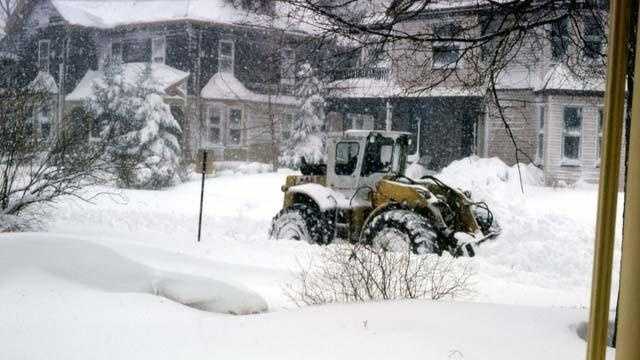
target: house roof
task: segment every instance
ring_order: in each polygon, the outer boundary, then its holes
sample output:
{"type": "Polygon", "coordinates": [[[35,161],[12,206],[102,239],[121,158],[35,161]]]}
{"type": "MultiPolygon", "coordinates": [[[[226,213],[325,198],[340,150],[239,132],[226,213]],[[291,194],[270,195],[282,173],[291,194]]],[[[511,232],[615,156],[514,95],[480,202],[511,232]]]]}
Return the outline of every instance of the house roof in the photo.
{"type": "Polygon", "coordinates": [[[303,24],[294,24],[292,19],[285,16],[268,16],[233,6],[231,2],[226,0],[52,0],[54,7],[67,22],[73,25],[106,29],[114,28],[120,26],[162,22],[187,20],[214,23],[242,25],[265,26],[291,30],[302,30],[303,24]]]}
{"type": "Polygon", "coordinates": [[[231,73],[219,72],[213,75],[201,92],[201,97],[205,99],[218,100],[226,100],[245,101],[263,103],[272,103],[284,105],[297,105],[298,101],[296,97],[284,95],[274,95],[270,96],[265,94],[258,94],[248,89],[231,73]]]}
{"type": "MultiPolygon", "coordinates": [[[[186,79],[189,75],[189,73],[176,69],[167,65],[155,63],[151,64],[152,76],[157,89],[162,93],[166,93],[167,89],[186,79]]],[[[103,71],[97,71],[89,70],[84,76],[74,90],[66,96],[66,101],[82,101],[90,98],[93,94],[94,84],[103,81],[103,71]]],[[[146,63],[125,63],[123,66],[123,81],[125,85],[131,86],[135,86],[139,80],[142,73],[147,65],[146,63]]]]}
{"type": "Polygon", "coordinates": [[[47,72],[39,71],[34,80],[32,80],[28,86],[29,89],[36,91],[41,91],[46,92],[52,94],[58,94],[59,89],[54,78],[47,72]]]}
{"type": "Polygon", "coordinates": [[[605,82],[604,78],[593,77],[593,75],[581,77],[576,74],[564,64],[558,64],[553,67],[544,75],[539,83],[534,87],[534,91],[550,91],[554,90],[559,91],[576,91],[599,92],[604,92],[605,88],[605,82]]]}
{"type": "Polygon", "coordinates": [[[383,98],[406,97],[414,98],[427,97],[456,97],[479,96],[483,95],[478,89],[472,88],[467,89],[459,87],[448,87],[440,86],[425,90],[416,90],[406,89],[392,79],[352,78],[348,79],[335,81],[329,85],[330,96],[336,98],[383,98]]]}

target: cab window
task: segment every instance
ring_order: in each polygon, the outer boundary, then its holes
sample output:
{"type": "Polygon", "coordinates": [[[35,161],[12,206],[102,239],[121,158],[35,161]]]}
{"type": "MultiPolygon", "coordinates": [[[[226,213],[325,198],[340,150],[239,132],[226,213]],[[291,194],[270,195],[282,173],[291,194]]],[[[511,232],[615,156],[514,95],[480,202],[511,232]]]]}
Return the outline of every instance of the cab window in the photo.
{"type": "Polygon", "coordinates": [[[394,141],[391,139],[383,138],[379,138],[368,143],[367,146],[362,171],[362,175],[365,176],[375,173],[386,173],[391,172],[394,158],[394,141]]]}
{"type": "Polygon", "coordinates": [[[335,171],[336,175],[352,175],[357,167],[359,148],[359,144],[356,142],[341,142],[336,145],[335,164],[335,171]]]}

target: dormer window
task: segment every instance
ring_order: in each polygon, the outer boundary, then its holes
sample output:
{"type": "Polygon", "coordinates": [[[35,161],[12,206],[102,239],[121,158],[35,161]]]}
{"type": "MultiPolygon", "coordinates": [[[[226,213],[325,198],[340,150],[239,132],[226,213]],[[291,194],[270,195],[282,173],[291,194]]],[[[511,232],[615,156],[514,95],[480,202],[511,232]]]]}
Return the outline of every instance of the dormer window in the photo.
{"type": "Polygon", "coordinates": [[[166,56],[166,37],[162,36],[152,38],[152,59],[151,59],[153,63],[160,63],[164,64],[166,56]]]}
{"type": "Polygon", "coordinates": [[[222,40],[219,42],[218,59],[218,72],[234,73],[234,58],[235,48],[233,40],[222,40]]]}
{"type": "Polygon", "coordinates": [[[49,72],[50,68],[50,40],[40,40],[38,43],[38,69],[43,72],[49,72]]]}
{"type": "Polygon", "coordinates": [[[599,22],[597,18],[593,16],[585,16],[584,19],[584,54],[587,58],[592,59],[596,59],[600,57],[602,53],[604,41],[604,31],[599,22]]]}

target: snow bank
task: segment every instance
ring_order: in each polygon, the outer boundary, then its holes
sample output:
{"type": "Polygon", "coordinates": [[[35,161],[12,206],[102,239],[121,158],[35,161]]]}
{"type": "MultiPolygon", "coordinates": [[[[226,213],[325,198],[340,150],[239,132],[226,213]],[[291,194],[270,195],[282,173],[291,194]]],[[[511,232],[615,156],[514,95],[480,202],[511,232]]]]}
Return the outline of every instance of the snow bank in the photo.
{"type": "Polygon", "coordinates": [[[228,284],[222,281],[183,274],[159,271],[133,261],[104,246],[92,243],[89,240],[43,234],[4,234],[0,239],[0,283],[11,278],[13,274],[35,270],[66,282],[108,292],[148,294],[158,295],[191,307],[210,312],[234,314],[247,314],[267,311],[267,304],[259,295],[240,286],[228,284]]]}
{"type": "Polygon", "coordinates": [[[244,175],[264,173],[271,172],[273,167],[269,164],[254,162],[229,161],[219,161],[214,163],[214,167],[216,175],[228,176],[233,175],[244,175]]]}

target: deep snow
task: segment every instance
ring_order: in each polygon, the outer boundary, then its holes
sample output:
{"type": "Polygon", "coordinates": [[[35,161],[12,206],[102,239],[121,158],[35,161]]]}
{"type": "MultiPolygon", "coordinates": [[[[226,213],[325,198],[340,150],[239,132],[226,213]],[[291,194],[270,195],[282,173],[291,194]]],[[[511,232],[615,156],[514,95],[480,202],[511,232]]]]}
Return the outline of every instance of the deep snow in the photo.
{"type": "MultiPolygon", "coordinates": [[[[573,359],[583,357],[585,344],[576,334],[576,328],[586,320],[593,245],[596,197],[596,186],[584,186],[574,189],[541,187],[535,169],[523,169],[526,181],[524,195],[517,181],[517,171],[494,159],[468,158],[452,164],[439,175],[444,181],[471,191],[477,200],[486,200],[502,226],[503,235],[479,248],[478,255],[470,261],[475,271],[476,296],[457,303],[434,303],[426,301],[330,306],[296,310],[283,293],[283,287],[292,281],[296,270],[319,254],[321,247],[290,241],[275,241],[267,238],[268,223],[282,205],[281,187],[288,172],[241,174],[230,171],[207,179],[202,243],[195,243],[200,182],[194,175],[193,181],[164,191],[118,190],[107,187],[88,188],[88,193],[109,193],[95,199],[93,205],[70,198],[49,213],[48,233],[0,234],[0,344],[7,359],[140,358],[148,359],[207,358],[332,358],[527,359],[573,359]],[[221,286],[229,286],[252,299],[250,310],[264,299],[272,313],[239,317],[194,310],[193,299],[209,298],[221,286]],[[161,292],[158,279],[173,279],[161,292]]],[[[221,302],[205,310],[223,311],[235,302],[221,302]]]]}

